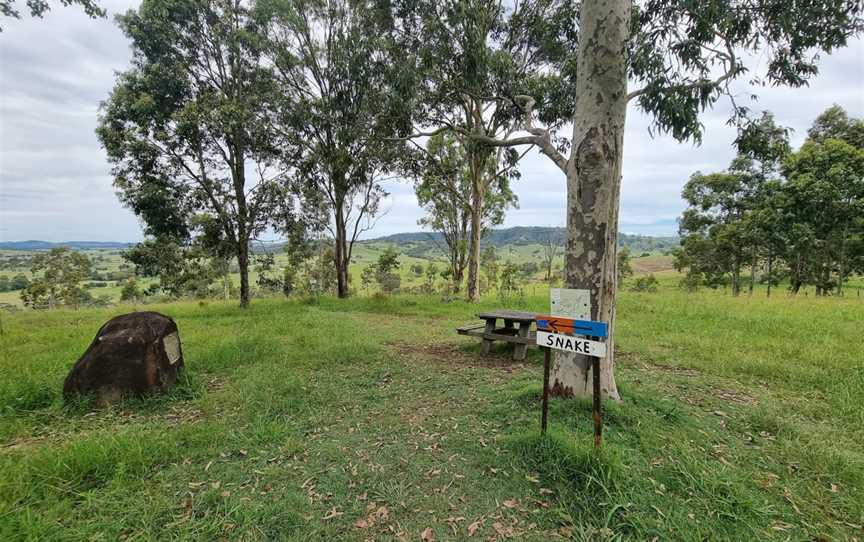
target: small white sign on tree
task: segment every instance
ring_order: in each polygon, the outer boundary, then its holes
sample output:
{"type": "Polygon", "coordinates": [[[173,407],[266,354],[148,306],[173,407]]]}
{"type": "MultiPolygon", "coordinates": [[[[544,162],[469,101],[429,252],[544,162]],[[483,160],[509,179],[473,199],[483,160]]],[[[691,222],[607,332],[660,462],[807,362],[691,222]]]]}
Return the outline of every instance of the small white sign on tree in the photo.
{"type": "Polygon", "coordinates": [[[550,291],[551,314],[555,316],[562,316],[575,319],[584,320],[590,320],[590,291],[585,289],[575,289],[553,288],[550,291]]]}

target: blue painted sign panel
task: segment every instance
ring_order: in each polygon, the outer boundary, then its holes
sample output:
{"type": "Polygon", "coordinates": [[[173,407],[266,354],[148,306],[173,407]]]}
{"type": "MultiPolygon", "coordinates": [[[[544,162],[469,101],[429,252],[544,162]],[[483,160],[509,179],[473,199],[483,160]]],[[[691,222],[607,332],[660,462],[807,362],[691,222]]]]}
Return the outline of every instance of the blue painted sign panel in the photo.
{"type": "Polygon", "coordinates": [[[559,334],[579,335],[603,338],[608,337],[608,325],[604,322],[584,320],[579,320],[555,316],[537,316],[536,320],[538,330],[559,334]]]}

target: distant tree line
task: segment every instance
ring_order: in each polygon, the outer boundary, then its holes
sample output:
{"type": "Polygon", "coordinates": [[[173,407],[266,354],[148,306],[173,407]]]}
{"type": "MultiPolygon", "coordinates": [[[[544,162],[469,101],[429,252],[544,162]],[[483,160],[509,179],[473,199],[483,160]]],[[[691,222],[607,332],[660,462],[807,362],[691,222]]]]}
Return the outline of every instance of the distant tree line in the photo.
{"type": "Polygon", "coordinates": [[[764,283],[770,296],[771,287],[787,281],[790,293],[796,294],[806,285],[813,285],[816,295],[842,295],[844,285],[851,275],[864,272],[864,120],[850,117],[840,106],[833,106],[819,116],[808,132],[806,142],[796,151],[792,151],[788,141],[788,131],[776,124],[772,115],[767,113],[740,135],[736,143],[739,152],[726,171],[708,174],[694,173],[681,194],[689,206],[680,218],[681,247],[675,253],[676,268],[687,273],[682,283],[688,288],[730,286],[732,295],[738,295],[746,285],[751,295],[757,283],[764,283]]]}

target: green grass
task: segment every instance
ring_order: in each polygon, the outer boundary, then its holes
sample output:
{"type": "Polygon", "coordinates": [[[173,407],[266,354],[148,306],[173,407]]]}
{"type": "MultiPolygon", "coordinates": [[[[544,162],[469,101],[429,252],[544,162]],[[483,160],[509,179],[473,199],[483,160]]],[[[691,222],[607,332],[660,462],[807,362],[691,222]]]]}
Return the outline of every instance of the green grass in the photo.
{"type": "MultiPolygon", "coordinates": [[[[556,540],[860,540],[864,521],[864,352],[861,337],[864,299],[729,298],[717,292],[681,293],[665,277],[657,294],[622,293],[619,304],[617,377],[623,401],[605,404],[605,443],[600,454],[593,452],[589,401],[552,401],[550,436],[538,435],[541,356],[533,350],[526,363],[513,363],[503,346],[490,358],[480,358],[478,345],[452,331],[480,309],[500,306],[492,297],[477,305],[412,296],[320,299],[318,303],[257,299],[248,311],[216,302],[147,306],[177,319],[188,367],[182,383],[168,396],[128,401],[111,409],[95,410],[87,403],[63,404],[60,392],[65,374],[106,319],[131,308],[4,314],[0,339],[0,540],[335,540],[418,540],[428,527],[437,540],[479,539],[556,540]]],[[[527,309],[548,309],[548,293],[542,289],[526,300],[527,309]]]]}

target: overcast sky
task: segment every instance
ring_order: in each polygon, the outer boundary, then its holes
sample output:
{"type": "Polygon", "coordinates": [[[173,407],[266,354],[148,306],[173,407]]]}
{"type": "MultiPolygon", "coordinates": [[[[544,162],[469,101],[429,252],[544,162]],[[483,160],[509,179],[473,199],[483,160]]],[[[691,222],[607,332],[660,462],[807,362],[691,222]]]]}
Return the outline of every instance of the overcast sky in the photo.
{"type": "MultiPolygon", "coordinates": [[[[52,241],[83,240],[112,241],[140,241],[142,233],[135,216],[119,204],[113,190],[107,162],[94,133],[99,102],[107,97],[117,72],[127,68],[130,56],[128,42],[111,19],[89,20],[79,9],[57,7],[43,19],[2,20],[0,38],[0,241],[36,239],[52,241]]],[[[733,155],[734,130],[725,125],[729,110],[725,103],[703,116],[706,132],[702,145],[680,144],[667,137],[651,138],[647,131],[648,119],[632,106],[627,115],[620,229],[624,232],[660,235],[676,234],[676,219],[683,207],[679,191],[694,170],[713,171],[726,167],[733,155]]],[[[800,145],[814,117],[835,102],[856,116],[864,116],[864,42],[858,40],[851,46],[823,59],[820,76],[804,89],[759,89],[760,99],[752,108],[773,110],[779,123],[793,128],[792,144],[800,145]]],[[[518,209],[508,211],[505,225],[564,225],[564,177],[546,158],[532,151],[521,163],[522,178],[512,186],[521,201],[518,209]]],[[[389,209],[370,236],[419,230],[416,223],[421,214],[409,183],[388,183],[391,196],[385,207],[389,209]]],[[[113,0],[102,3],[112,15],[137,5],[135,1],[113,0]]]]}

